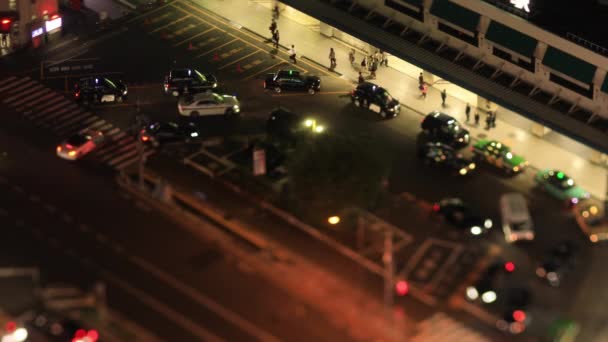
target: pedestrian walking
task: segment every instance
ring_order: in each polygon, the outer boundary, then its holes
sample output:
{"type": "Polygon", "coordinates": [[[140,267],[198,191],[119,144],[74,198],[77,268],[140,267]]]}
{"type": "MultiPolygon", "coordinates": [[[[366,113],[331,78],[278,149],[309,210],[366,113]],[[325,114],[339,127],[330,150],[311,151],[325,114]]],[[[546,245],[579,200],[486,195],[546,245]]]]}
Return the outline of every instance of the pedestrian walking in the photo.
{"type": "Polygon", "coordinates": [[[376,77],[376,73],[378,65],[378,62],[374,60],[370,65],[370,77],[373,79],[377,78],[376,77]]]}
{"type": "Polygon", "coordinates": [[[421,72],[419,75],[418,79],[419,81],[419,86],[422,86],[424,83],[423,73],[421,72]]]}
{"type": "Polygon", "coordinates": [[[480,116],[478,112],[476,112],[474,116],[475,125],[478,126],[479,124],[480,116]]]}
{"type": "Polygon", "coordinates": [[[496,119],[497,113],[495,110],[492,114],[491,125],[492,128],[495,128],[496,126],[496,119]]]}
{"type": "Polygon", "coordinates": [[[388,67],[388,61],[387,54],[383,51],[381,49],[380,53],[381,55],[380,66],[385,65],[383,66],[388,67]]]}
{"type": "Polygon", "coordinates": [[[360,65],[363,70],[365,70],[367,67],[367,57],[364,55],[362,58],[361,64],[360,65]]]}
{"type": "Polygon", "coordinates": [[[446,97],[447,99],[447,94],[446,89],[443,89],[442,93],[441,91],[442,107],[445,107],[446,97]]]}
{"type": "Polygon", "coordinates": [[[278,29],[273,32],[273,44],[275,49],[278,49],[279,47],[279,40],[280,38],[279,31],[278,29]]]}
{"type": "Polygon", "coordinates": [[[349,52],[349,61],[351,65],[353,65],[355,61],[355,50],[353,49],[352,48],[349,52]]]}
{"type": "Polygon", "coordinates": [[[289,58],[294,62],[292,63],[297,64],[296,57],[296,53],[295,46],[293,45],[291,45],[291,48],[289,50],[289,58]]]}
{"type": "Polygon", "coordinates": [[[278,20],[280,12],[278,4],[275,4],[272,11],[272,16],[274,20],[278,20]]]}
{"type": "Polygon", "coordinates": [[[492,121],[492,117],[491,112],[488,112],[486,118],[486,130],[489,130],[491,127],[492,121]]]}
{"type": "Polygon", "coordinates": [[[425,100],[426,99],[428,90],[428,87],[426,83],[423,83],[421,86],[421,90],[422,96],[425,100]]]}
{"type": "Polygon", "coordinates": [[[469,103],[467,103],[466,106],[465,110],[466,122],[469,122],[470,118],[470,114],[471,108],[469,103]]]}
{"type": "Polygon", "coordinates": [[[277,29],[277,25],[275,19],[272,19],[271,23],[269,27],[269,29],[272,36],[277,29]]]}
{"type": "Polygon", "coordinates": [[[376,61],[380,64],[382,59],[382,55],[380,51],[381,50],[376,50],[375,54],[374,55],[376,61]]]}
{"type": "Polygon", "coordinates": [[[333,48],[330,48],[329,58],[330,60],[330,69],[334,69],[337,65],[335,52],[333,48]]]}
{"type": "Polygon", "coordinates": [[[365,79],[361,71],[359,73],[358,80],[358,84],[361,84],[365,82],[365,79]]]}

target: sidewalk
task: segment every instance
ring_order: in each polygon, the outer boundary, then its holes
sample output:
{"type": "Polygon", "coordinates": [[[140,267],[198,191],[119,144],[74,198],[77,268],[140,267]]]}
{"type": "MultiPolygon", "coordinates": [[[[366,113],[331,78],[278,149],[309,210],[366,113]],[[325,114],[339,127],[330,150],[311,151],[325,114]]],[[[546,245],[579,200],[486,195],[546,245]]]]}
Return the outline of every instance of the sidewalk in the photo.
{"type": "MultiPolygon", "coordinates": [[[[451,89],[457,89],[452,85],[446,85],[446,81],[440,80],[435,82],[435,86],[430,87],[426,100],[421,99],[415,72],[409,64],[390,56],[388,68],[380,67],[374,82],[386,88],[406,107],[423,116],[434,110],[441,110],[453,116],[466,126],[474,139],[488,138],[500,141],[511,147],[515,153],[520,152],[533,166],[530,171],[547,168],[558,168],[563,171],[594,196],[602,200],[606,198],[607,170],[603,167],[592,163],[590,150],[568,138],[549,133],[551,140],[567,147],[562,147],[532,134],[529,126],[530,121],[503,108],[498,109],[496,128],[489,131],[485,129],[485,109],[472,108],[471,121],[476,110],[480,112],[480,126],[466,122],[464,112],[468,100],[473,107],[477,101],[474,95],[466,91],[454,91],[459,98],[451,96],[451,89]],[[442,109],[440,93],[444,88],[448,88],[447,106],[442,109]]],[[[294,44],[300,58],[306,57],[323,65],[329,65],[328,57],[330,48],[334,48],[337,58],[337,66],[335,70],[348,80],[354,83],[358,76],[358,70],[352,67],[348,61],[348,52],[351,47],[345,43],[334,38],[328,38],[317,31],[313,21],[310,17],[288,8],[282,11],[278,23],[282,45],[286,46],[294,44]]],[[[273,1],[257,2],[245,0],[203,1],[195,0],[197,4],[258,34],[265,36],[269,35],[268,27],[271,19],[270,7],[273,1]]],[[[356,61],[361,61],[363,51],[357,49],[356,61]]]]}

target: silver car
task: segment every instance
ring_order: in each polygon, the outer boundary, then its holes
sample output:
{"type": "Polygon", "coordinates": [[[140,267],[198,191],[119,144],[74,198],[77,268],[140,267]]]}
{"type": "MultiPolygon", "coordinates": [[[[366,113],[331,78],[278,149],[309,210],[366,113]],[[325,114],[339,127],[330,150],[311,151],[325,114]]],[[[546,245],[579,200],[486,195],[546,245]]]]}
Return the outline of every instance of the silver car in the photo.
{"type": "Polygon", "coordinates": [[[239,102],[236,96],[226,95],[222,95],[209,91],[191,96],[181,98],[178,103],[178,110],[180,115],[185,116],[193,117],[213,115],[219,115],[234,116],[240,112],[239,102]]]}
{"type": "Polygon", "coordinates": [[[90,129],[85,129],[70,137],[57,146],[56,150],[58,157],[68,160],[77,160],[95,149],[105,141],[105,137],[101,131],[90,129]]]}

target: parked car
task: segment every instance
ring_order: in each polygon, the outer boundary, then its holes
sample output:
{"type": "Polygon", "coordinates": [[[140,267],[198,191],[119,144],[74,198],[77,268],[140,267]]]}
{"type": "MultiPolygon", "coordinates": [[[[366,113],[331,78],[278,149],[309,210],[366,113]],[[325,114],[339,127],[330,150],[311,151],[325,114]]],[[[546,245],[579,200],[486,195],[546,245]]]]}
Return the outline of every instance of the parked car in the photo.
{"type": "Polygon", "coordinates": [[[440,142],[425,143],[419,150],[418,155],[425,164],[447,169],[459,175],[464,176],[473,172],[476,168],[476,164],[471,160],[465,157],[450,146],[440,142]]]}
{"type": "Polygon", "coordinates": [[[489,217],[483,216],[476,213],[466,204],[460,198],[446,198],[441,200],[433,205],[433,211],[445,219],[450,224],[474,236],[477,236],[485,233],[493,227],[493,222],[489,217]]]}
{"type": "Polygon", "coordinates": [[[182,97],[178,102],[178,111],[180,115],[194,118],[199,116],[220,115],[224,115],[227,117],[232,117],[240,113],[240,104],[236,96],[228,95],[222,95],[209,91],[204,92],[189,96],[182,97]]]}
{"type": "Polygon", "coordinates": [[[523,333],[532,321],[528,310],[532,301],[532,295],[530,290],[524,287],[513,287],[507,289],[504,294],[505,301],[501,303],[504,308],[502,316],[496,321],[496,327],[500,330],[511,335],[517,335],[523,333]]]}
{"type": "Polygon", "coordinates": [[[306,76],[302,75],[298,70],[281,70],[276,73],[271,73],[267,74],[264,84],[264,88],[273,90],[277,93],[280,93],[284,91],[305,91],[312,95],[321,90],[320,89],[321,81],[319,77],[310,75],[306,76]]]}
{"type": "Polygon", "coordinates": [[[535,180],[538,186],[556,199],[563,201],[570,205],[577,204],[580,200],[589,198],[590,194],[581,187],[576,185],[573,179],[569,177],[564,173],[558,170],[545,169],[538,172],[535,177],[535,180]]]}
{"type": "Polygon", "coordinates": [[[499,258],[497,258],[489,263],[488,267],[484,270],[476,281],[465,289],[465,295],[466,299],[473,302],[480,301],[484,304],[490,304],[496,302],[498,298],[499,289],[504,281],[503,277],[504,277],[510,274],[516,269],[512,262],[506,262],[499,258]]]}
{"type": "Polygon", "coordinates": [[[550,286],[559,287],[562,282],[564,275],[571,271],[574,267],[576,262],[576,246],[570,241],[563,241],[551,248],[536,270],[536,275],[541,278],[547,281],[550,286]]]}
{"type": "Polygon", "coordinates": [[[75,83],[73,91],[73,96],[75,100],[86,104],[93,103],[118,102],[126,100],[128,93],[127,86],[121,81],[113,81],[105,77],[87,77],[81,78],[75,83]]]}
{"type": "Polygon", "coordinates": [[[165,77],[163,87],[165,94],[169,94],[176,97],[185,94],[194,94],[217,88],[218,83],[216,77],[210,74],[204,74],[195,69],[187,68],[177,68],[171,70],[165,77]]]}
{"type": "Polygon", "coordinates": [[[379,114],[383,118],[395,118],[400,112],[401,107],[399,101],[391,96],[387,90],[372,83],[368,82],[364,82],[351,91],[351,102],[363,108],[368,109],[379,114]]]}
{"type": "Polygon", "coordinates": [[[68,160],[76,160],[86,155],[94,150],[105,141],[105,137],[101,131],[90,129],[85,129],[71,136],[57,146],[56,151],[58,157],[68,160]]]}
{"type": "Polygon", "coordinates": [[[189,142],[197,139],[200,137],[200,133],[196,126],[192,123],[179,124],[174,122],[156,122],[145,127],[140,133],[140,138],[142,142],[151,144],[156,147],[169,142],[189,142]]]}
{"type": "Polygon", "coordinates": [[[426,115],[426,117],[422,120],[421,125],[422,130],[431,137],[431,139],[445,143],[457,148],[460,148],[468,145],[470,141],[470,135],[468,130],[464,129],[456,119],[444,113],[438,111],[434,111],[426,115]]]}
{"type": "Polygon", "coordinates": [[[528,162],[523,157],[513,153],[509,147],[497,141],[492,140],[480,139],[472,148],[475,160],[486,163],[504,171],[508,174],[516,174],[521,172],[528,166],[528,162]]]}

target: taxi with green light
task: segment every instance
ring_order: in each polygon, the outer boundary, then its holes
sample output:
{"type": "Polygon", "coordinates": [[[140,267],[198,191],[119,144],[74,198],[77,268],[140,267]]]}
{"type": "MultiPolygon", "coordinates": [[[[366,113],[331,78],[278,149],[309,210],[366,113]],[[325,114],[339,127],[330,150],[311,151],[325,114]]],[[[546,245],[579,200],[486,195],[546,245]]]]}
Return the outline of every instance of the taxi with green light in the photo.
{"type": "Polygon", "coordinates": [[[512,153],[509,147],[497,141],[493,140],[480,139],[472,148],[472,150],[474,157],[477,161],[483,161],[500,169],[501,169],[510,174],[515,174],[523,171],[525,167],[529,164],[523,157],[512,153]]]}
{"type": "Polygon", "coordinates": [[[559,200],[565,201],[569,204],[577,204],[581,199],[585,199],[590,197],[589,193],[579,186],[576,185],[573,179],[567,176],[564,172],[557,170],[546,169],[538,172],[535,177],[535,181],[540,188],[559,200]]]}

